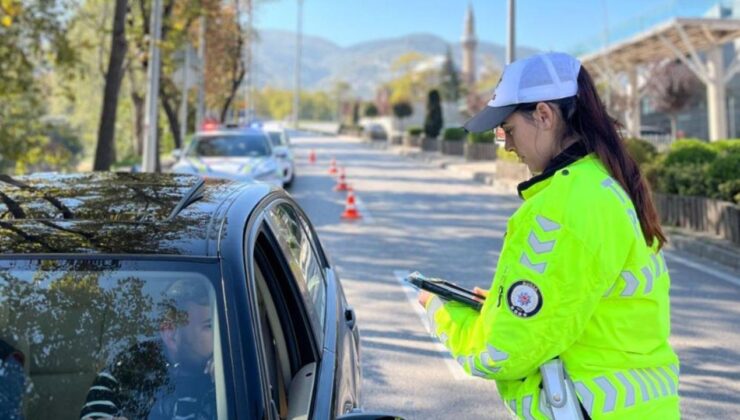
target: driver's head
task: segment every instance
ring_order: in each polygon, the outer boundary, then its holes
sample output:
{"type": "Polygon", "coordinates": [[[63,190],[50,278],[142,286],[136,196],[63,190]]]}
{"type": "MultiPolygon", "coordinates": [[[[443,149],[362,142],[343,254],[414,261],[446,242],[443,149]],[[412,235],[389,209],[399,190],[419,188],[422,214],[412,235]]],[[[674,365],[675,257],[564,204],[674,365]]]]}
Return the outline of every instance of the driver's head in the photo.
{"type": "Polygon", "coordinates": [[[197,368],[202,366],[211,356],[213,351],[212,309],[209,289],[205,282],[197,280],[177,280],[165,291],[164,311],[160,334],[169,354],[176,363],[197,368]]]}

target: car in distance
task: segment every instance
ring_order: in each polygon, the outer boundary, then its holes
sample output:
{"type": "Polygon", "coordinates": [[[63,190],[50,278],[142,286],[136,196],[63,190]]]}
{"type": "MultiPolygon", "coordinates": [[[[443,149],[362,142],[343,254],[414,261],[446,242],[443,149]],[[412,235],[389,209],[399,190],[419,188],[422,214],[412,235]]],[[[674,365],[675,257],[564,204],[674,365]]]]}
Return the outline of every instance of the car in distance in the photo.
{"type": "Polygon", "coordinates": [[[265,130],[271,141],[274,152],[282,171],[283,177],[283,186],[288,189],[293,183],[295,175],[295,161],[294,156],[287,131],[283,127],[266,126],[265,130]]]}
{"type": "Polygon", "coordinates": [[[272,147],[270,140],[265,132],[259,129],[249,128],[240,128],[236,129],[218,129],[196,133],[190,143],[183,152],[178,153],[178,160],[170,170],[175,173],[196,174],[207,177],[220,177],[239,181],[252,179],[280,187],[283,187],[283,176],[281,167],[272,147]]]}

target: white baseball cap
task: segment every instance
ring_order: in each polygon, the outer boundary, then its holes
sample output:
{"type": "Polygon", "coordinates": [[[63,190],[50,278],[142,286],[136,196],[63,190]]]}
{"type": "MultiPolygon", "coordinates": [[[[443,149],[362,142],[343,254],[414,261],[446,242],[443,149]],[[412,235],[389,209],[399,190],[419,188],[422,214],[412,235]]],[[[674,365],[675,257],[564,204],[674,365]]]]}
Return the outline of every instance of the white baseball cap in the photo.
{"type": "Polygon", "coordinates": [[[581,65],[580,61],[568,54],[555,52],[549,52],[535,55],[524,59],[518,60],[506,66],[495,90],[493,97],[481,111],[465,123],[463,127],[470,132],[482,132],[491,130],[498,126],[521,104],[549,101],[571,97],[576,95],[578,90],[577,80],[581,65]]]}

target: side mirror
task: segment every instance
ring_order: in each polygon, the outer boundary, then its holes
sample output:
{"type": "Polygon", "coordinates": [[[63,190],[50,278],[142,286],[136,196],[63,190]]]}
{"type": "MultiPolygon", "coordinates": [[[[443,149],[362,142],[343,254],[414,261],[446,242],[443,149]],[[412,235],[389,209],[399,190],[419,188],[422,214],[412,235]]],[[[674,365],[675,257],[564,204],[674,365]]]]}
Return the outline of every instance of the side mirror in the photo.
{"type": "Polygon", "coordinates": [[[404,418],[400,416],[385,413],[373,412],[353,412],[337,417],[337,420],[404,420],[404,418]]]}
{"type": "Polygon", "coordinates": [[[181,149],[173,149],[171,153],[171,157],[175,160],[179,160],[181,156],[181,149]]]}

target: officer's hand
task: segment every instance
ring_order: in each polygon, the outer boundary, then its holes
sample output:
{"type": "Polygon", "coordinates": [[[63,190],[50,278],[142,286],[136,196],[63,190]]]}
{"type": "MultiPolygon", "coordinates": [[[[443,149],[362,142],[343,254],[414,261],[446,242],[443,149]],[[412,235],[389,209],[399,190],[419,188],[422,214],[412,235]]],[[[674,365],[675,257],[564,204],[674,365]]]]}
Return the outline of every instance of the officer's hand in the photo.
{"type": "Polygon", "coordinates": [[[474,287],[473,292],[477,294],[481,295],[487,298],[489,292],[488,290],[476,287],[474,287]]]}
{"type": "Polygon", "coordinates": [[[433,296],[432,294],[424,290],[421,290],[418,295],[418,301],[422,306],[426,308],[427,303],[433,296]]]}

